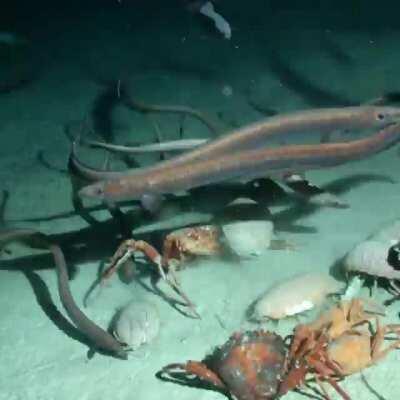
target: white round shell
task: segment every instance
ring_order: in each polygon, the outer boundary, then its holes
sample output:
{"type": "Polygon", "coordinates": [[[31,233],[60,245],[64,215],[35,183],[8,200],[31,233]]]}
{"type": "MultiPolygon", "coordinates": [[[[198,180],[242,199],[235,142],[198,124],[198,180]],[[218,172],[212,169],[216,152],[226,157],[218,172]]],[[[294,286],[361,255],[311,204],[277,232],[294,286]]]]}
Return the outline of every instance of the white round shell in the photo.
{"type": "Polygon", "coordinates": [[[241,221],[229,223],[222,226],[222,229],[228,245],[234,253],[243,258],[260,255],[264,251],[269,248],[273,234],[273,223],[270,221],[256,220],[258,221],[241,221]]]}
{"type": "Polygon", "coordinates": [[[130,349],[135,350],[139,348],[142,345],[150,342],[157,337],[160,326],[160,321],[158,312],[156,307],[151,303],[143,301],[132,302],[125,306],[120,312],[114,326],[114,334],[119,341],[126,344],[130,349]]]}
{"type": "Polygon", "coordinates": [[[265,292],[256,302],[254,306],[252,318],[257,321],[261,321],[267,319],[280,319],[300,313],[311,309],[316,306],[320,305],[328,294],[335,293],[341,290],[343,285],[327,274],[317,273],[309,273],[296,276],[289,280],[276,284],[265,292]]]}
{"type": "Polygon", "coordinates": [[[388,250],[391,245],[392,244],[374,240],[368,240],[359,244],[348,253],[344,260],[344,268],[349,271],[359,272],[378,277],[383,277],[389,279],[400,279],[400,271],[395,270],[388,264],[387,260],[388,250]]]}

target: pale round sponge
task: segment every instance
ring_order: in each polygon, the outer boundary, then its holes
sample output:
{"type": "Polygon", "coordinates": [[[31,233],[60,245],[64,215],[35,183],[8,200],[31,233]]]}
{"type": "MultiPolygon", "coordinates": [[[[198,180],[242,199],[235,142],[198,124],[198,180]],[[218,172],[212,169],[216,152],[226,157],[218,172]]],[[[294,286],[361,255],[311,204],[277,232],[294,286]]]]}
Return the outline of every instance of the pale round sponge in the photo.
{"type": "Polygon", "coordinates": [[[347,272],[355,272],[367,274],[376,277],[381,277],[389,279],[400,279],[400,271],[395,269],[391,266],[389,264],[387,260],[389,247],[392,246],[390,242],[383,242],[375,240],[367,240],[356,245],[347,255],[344,260],[344,267],[347,272]]]}
{"type": "Polygon", "coordinates": [[[343,266],[346,272],[354,272],[366,274],[376,277],[382,277],[390,280],[395,279],[400,279],[400,271],[396,266],[389,263],[389,249],[400,242],[400,220],[397,219],[392,222],[384,226],[371,235],[365,240],[355,246],[345,257],[343,262],[343,266]]]}
{"type": "Polygon", "coordinates": [[[268,220],[257,220],[253,221],[240,221],[229,223],[222,225],[222,229],[227,243],[231,250],[240,257],[246,258],[254,256],[258,256],[268,249],[270,247],[271,241],[274,235],[273,230],[273,223],[268,220]]]}
{"type": "Polygon", "coordinates": [[[132,350],[136,350],[141,346],[154,340],[158,335],[160,327],[160,320],[158,311],[155,305],[146,301],[136,301],[127,304],[124,308],[120,310],[114,324],[114,336],[122,343],[132,350]]]}

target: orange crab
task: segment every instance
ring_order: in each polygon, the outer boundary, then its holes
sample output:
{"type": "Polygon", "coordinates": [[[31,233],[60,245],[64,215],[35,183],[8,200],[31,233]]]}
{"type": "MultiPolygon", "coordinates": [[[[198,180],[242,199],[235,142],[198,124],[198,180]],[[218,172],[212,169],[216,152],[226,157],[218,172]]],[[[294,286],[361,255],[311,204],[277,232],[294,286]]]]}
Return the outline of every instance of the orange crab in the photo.
{"type": "Polygon", "coordinates": [[[219,390],[240,400],[268,400],[277,398],[292,390],[297,389],[305,384],[308,375],[319,384],[325,399],[330,399],[322,382],[328,382],[344,400],[350,400],[350,396],[340,387],[338,381],[379,361],[392,350],[400,347],[400,325],[391,325],[381,326],[375,310],[371,315],[366,312],[364,302],[358,298],[348,302],[341,302],[326,313],[322,314],[316,321],[309,324],[301,324],[296,327],[288,349],[281,337],[275,333],[262,331],[236,333],[222,346],[202,362],[192,361],[181,364],[169,364],[160,371],[160,377],[179,382],[186,381],[190,378],[199,378],[219,390]],[[396,333],[395,341],[384,348],[385,334],[396,333]],[[374,318],[375,324],[370,320],[374,318]]]}
{"type": "Polygon", "coordinates": [[[377,315],[384,315],[385,311],[383,307],[370,300],[366,301],[359,298],[355,298],[349,301],[342,301],[337,304],[328,311],[323,313],[314,321],[306,325],[311,331],[320,331],[324,329],[330,341],[331,341],[341,336],[342,334],[351,330],[355,327],[364,324],[377,315]]]}
{"type": "Polygon", "coordinates": [[[358,329],[351,331],[345,333],[329,344],[327,350],[328,356],[339,368],[341,375],[350,375],[360,371],[378,362],[394,349],[399,348],[400,344],[400,340],[397,339],[385,348],[383,347],[386,334],[394,333],[398,334],[400,330],[400,325],[391,325],[381,326],[377,317],[372,332],[368,329],[358,329]]]}
{"type": "Polygon", "coordinates": [[[166,236],[163,246],[162,259],[162,264],[165,266],[170,266],[173,262],[177,267],[195,256],[210,256],[222,254],[222,246],[220,240],[221,232],[219,228],[213,225],[204,225],[201,226],[185,228],[174,231],[166,236]]]}
{"type": "Polygon", "coordinates": [[[185,303],[192,311],[195,316],[199,317],[193,304],[186,295],[181,288],[175,273],[176,270],[192,257],[217,255],[222,253],[222,246],[219,240],[220,236],[220,231],[216,226],[209,225],[185,228],[174,231],[167,235],[164,241],[162,253],[146,241],[130,239],[123,241],[112,257],[108,266],[102,274],[100,278],[101,285],[104,285],[117,270],[121,266],[132,256],[137,252],[141,252],[151,261],[156,265],[160,277],[176,292],[184,299],[185,303]]]}
{"type": "Polygon", "coordinates": [[[136,252],[141,252],[155,264],[157,265],[161,276],[165,279],[165,274],[171,267],[175,268],[180,266],[182,263],[195,256],[208,256],[221,254],[222,250],[222,246],[219,240],[220,236],[220,231],[216,226],[210,225],[185,228],[174,231],[167,235],[164,240],[162,254],[147,242],[140,240],[129,239],[122,242],[111,259],[109,267],[103,272],[102,279],[107,280],[118,268],[123,263],[136,252]]]}
{"type": "Polygon", "coordinates": [[[400,339],[383,349],[384,338],[387,333],[400,333],[400,325],[389,325],[381,327],[377,316],[379,309],[368,314],[364,302],[360,299],[354,299],[349,302],[341,302],[326,313],[321,315],[317,320],[307,325],[301,324],[296,327],[291,342],[285,365],[285,374],[279,389],[279,394],[282,395],[304,383],[308,373],[312,373],[324,392],[325,397],[329,399],[321,383],[323,381],[330,383],[343,399],[351,399],[338,385],[337,380],[362,370],[382,359],[389,351],[400,346],[400,339]],[[375,317],[375,329],[371,331],[371,317],[375,317]]]}

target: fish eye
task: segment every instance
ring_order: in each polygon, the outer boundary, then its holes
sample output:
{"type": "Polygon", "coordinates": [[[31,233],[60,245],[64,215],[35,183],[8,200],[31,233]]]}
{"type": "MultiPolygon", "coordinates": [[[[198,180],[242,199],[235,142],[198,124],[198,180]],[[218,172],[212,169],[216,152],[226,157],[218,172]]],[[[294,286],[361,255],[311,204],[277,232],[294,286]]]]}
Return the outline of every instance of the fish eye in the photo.
{"type": "Polygon", "coordinates": [[[103,188],[99,185],[88,185],[90,186],[83,187],[80,192],[84,197],[102,197],[104,193],[104,192],[103,188]]]}
{"type": "Polygon", "coordinates": [[[378,113],[377,116],[377,120],[382,121],[386,118],[385,117],[384,113],[378,113]]]}
{"type": "Polygon", "coordinates": [[[94,193],[96,196],[100,196],[104,194],[103,188],[100,186],[98,186],[94,188],[94,193]]]}

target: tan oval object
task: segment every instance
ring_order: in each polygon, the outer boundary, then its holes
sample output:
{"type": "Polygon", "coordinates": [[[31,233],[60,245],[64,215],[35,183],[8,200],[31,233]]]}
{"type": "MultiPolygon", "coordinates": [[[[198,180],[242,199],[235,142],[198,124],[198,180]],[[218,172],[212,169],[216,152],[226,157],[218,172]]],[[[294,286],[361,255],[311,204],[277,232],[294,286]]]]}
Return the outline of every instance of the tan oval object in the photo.
{"type": "Polygon", "coordinates": [[[328,294],[336,293],[342,289],[343,285],[327,274],[317,273],[308,273],[296,276],[286,281],[276,284],[265,292],[255,303],[253,312],[252,319],[259,321],[267,319],[280,319],[298,314],[320,305],[325,299],[328,294]]]}
{"type": "Polygon", "coordinates": [[[223,232],[227,242],[232,251],[240,257],[246,258],[259,255],[264,251],[269,248],[273,234],[273,222],[266,220],[257,220],[255,221],[241,221],[224,224],[222,227],[223,232]]]}

